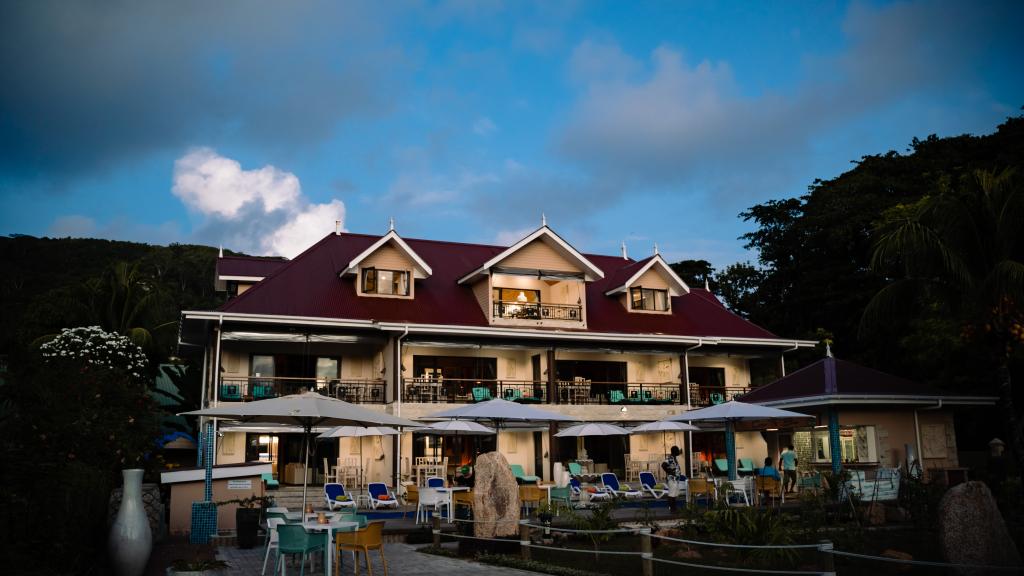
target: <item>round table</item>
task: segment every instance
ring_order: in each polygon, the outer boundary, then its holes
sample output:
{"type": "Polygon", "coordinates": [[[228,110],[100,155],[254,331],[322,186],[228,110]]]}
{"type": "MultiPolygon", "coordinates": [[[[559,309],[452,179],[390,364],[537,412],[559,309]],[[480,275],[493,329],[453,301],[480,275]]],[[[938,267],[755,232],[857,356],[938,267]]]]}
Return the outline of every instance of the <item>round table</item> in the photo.
{"type": "Polygon", "coordinates": [[[307,532],[326,532],[325,558],[324,563],[326,576],[330,576],[333,574],[332,567],[333,554],[335,549],[334,540],[334,532],[344,529],[357,528],[359,524],[357,521],[347,521],[331,519],[327,524],[321,524],[315,520],[309,521],[305,521],[301,524],[307,532]]]}

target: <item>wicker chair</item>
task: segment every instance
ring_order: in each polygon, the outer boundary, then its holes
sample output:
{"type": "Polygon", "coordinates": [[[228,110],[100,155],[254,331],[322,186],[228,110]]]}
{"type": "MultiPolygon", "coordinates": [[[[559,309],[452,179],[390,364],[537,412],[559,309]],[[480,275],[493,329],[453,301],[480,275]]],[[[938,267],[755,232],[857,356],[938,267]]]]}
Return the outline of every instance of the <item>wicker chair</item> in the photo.
{"type": "Polygon", "coordinates": [[[366,569],[369,576],[373,576],[372,565],[369,558],[369,550],[375,550],[379,552],[384,569],[384,576],[388,576],[387,564],[383,549],[382,532],[384,521],[375,521],[369,523],[365,528],[352,532],[341,532],[336,535],[336,552],[338,560],[335,564],[335,576],[339,576],[341,553],[345,551],[351,551],[355,553],[354,572],[358,576],[359,572],[359,553],[365,554],[366,569]]]}

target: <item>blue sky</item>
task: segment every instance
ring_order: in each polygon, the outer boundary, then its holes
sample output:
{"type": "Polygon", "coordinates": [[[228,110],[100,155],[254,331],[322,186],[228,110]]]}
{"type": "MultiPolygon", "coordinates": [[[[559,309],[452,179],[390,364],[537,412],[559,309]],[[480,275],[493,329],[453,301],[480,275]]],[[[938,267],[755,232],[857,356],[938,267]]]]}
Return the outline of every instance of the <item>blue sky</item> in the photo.
{"type": "Polygon", "coordinates": [[[632,256],[647,256],[655,242],[669,259],[706,258],[719,267],[753,258],[736,238],[751,228],[736,215],[754,203],[802,194],[814,179],[835,177],[865,154],[905,150],[912,137],[989,132],[1024,104],[1024,76],[1019,71],[1024,11],[1013,3],[924,2],[878,3],[512,2],[451,2],[326,3],[226,2],[138,3],[5,2],[0,8],[0,131],[0,233],[101,237],[158,243],[199,242],[254,253],[294,254],[333,229],[336,218],[353,232],[383,233],[392,215],[402,236],[509,244],[539,225],[541,211],[556,230],[582,250],[614,254],[624,240],[632,256]]]}

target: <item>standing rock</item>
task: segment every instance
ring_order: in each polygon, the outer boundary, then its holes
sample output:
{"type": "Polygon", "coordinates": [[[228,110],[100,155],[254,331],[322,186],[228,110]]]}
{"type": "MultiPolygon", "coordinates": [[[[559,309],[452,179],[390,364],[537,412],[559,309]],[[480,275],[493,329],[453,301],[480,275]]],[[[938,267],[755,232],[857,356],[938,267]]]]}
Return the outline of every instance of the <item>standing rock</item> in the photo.
{"type": "MultiPolygon", "coordinates": [[[[951,563],[1015,567],[1021,566],[1021,558],[1007,530],[990,490],[983,482],[972,481],[961,484],[949,489],[941,501],[939,510],[940,536],[945,560],[951,563]]],[[[985,570],[962,569],[958,573],[973,575],[987,574],[985,570]]]]}
{"type": "Polygon", "coordinates": [[[474,471],[475,480],[474,489],[474,533],[476,537],[489,538],[497,536],[509,536],[517,534],[520,510],[519,487],[504,456],[497,451],[478,455],[474,471]]]}

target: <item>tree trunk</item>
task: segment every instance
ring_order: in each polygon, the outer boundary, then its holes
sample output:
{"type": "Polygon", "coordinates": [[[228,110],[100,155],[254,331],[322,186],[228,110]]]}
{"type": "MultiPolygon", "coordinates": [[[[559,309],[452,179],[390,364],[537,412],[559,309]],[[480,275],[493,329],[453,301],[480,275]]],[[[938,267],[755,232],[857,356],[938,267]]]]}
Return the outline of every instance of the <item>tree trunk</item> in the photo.
{"type": "Polygon", "coordinates": [[[1011,448],[1018,472],[1024,471],[1024,430],[1016,412],[1013,401],[1013,393],[1011,372],[1009,366],[1009,358],[1002,358],[996,371],[997,386],[1006,427],[1007,440],[1011,448]]]}

